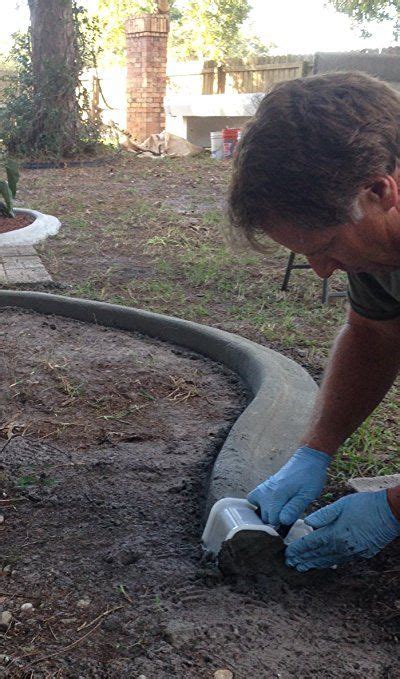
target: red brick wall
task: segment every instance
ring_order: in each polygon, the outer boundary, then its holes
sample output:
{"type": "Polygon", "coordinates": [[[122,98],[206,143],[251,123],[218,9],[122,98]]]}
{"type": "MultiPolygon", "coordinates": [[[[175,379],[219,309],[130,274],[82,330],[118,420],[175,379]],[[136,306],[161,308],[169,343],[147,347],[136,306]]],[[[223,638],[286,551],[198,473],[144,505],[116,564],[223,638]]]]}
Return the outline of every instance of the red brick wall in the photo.
{"type": "Polygon", "coordinates": [[[168,17],[161,15],[147,15],[138,17],[133,17],[127,21],[126,28],[127,52],[127,128],[132,137],[140,142],[151,134],[162,131],[165,127],[165,116],[163,104],[166,88],[167,41],[169,26],[168,17]]]}

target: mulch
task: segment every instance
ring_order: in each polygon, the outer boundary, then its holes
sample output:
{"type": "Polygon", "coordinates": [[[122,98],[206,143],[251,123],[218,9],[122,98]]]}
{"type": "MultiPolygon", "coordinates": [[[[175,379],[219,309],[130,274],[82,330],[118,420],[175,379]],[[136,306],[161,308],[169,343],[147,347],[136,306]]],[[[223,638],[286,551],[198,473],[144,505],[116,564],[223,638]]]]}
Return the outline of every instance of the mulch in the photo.
{"type": "Polygon", "coordinates": [[[4,217],[0,215],[0,233],[5,233],[14,231],[23,228],[32,224],[35,218],[30,215],[26,214],[16,214],[14,218],[4,217]]]}

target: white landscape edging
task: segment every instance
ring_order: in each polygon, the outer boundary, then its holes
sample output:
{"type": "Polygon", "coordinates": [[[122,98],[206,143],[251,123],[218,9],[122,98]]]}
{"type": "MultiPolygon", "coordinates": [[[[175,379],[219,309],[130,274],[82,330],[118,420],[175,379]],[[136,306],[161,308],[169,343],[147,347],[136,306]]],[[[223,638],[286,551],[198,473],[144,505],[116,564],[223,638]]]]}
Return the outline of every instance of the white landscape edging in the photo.
{"type": "Polygon", "coordinates": [[[35,218],[32,224],[22,228],[0,234],[0,246],[8,246],[33,245],[43,240],[49,236],[57,234],[61,226],[61,222],[54,216],[44,214],[35,210],[23,208],[14,208],[15,214],[25,214],[35,218]]]}

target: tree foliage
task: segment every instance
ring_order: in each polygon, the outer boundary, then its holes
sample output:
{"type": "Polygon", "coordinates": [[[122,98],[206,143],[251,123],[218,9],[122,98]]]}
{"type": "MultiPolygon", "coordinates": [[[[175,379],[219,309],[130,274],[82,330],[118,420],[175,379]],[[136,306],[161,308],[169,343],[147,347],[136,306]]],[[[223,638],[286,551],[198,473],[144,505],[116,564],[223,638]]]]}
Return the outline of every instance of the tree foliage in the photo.
{"type": "MultiPolygon", "coordinates": [[[[243,30],[243,26],[251,11],[251,4],[249,0],[170,0],[169,4],[171,24],[170,37],[170,50],[177,59],[213,59],[220,62],[229,57],[243,57],[250,53],[267,54],[269,48],[253,34],[246,34],[243,30]]],[[[128,17],[135,14],[156,12],[157,8],[157,0],[98,0],[98,12],[105,44],[122,60],[125,53],[125,23],[128,17]]]]}
{"type": "Polygon", "coordinates": [[[98,17],[104,42],[106,52],[111,52],[115,55],[120,58],[125,54],[125,22],[131,15],[143,13],[152,13],[156,11],[156,4],[155,0],[98,0],[98,17]]]}
{"type": "Polygon", "coordinates": [[[340,12],[345,13],[353,19],[362,29],[364,34],[368,36],[367,23],[373,21],[393,21],[395,38],[399,35],[400,29],[400,0],[330,0],[331,4],[340,12]]]}
{"type": "Polygon", "coordinates": [[[213,59],[221,62],[229,56],[243,56],[243,49],[245,42],[241,30],[251,11],[251,6],[249,0],[214,0],[210,2],[206,0],[190,0],[181,4],[181,18],[172,26],[171,37],[171,46],[176,55],[182,58],[193,59],[213,59]]]}

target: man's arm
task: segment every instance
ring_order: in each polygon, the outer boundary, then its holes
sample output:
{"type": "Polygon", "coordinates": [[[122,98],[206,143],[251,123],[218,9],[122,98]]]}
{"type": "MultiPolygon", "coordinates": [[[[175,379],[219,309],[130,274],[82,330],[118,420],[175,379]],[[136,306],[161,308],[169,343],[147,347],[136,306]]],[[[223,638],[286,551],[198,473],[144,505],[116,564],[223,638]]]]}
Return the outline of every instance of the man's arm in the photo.
{"type": "MultiPolygon", "coordinates": [[[[400,319],[385,321],[367,320],[351,310],[334,346],[312,416],[301,446],[281,470],[258,486],[248,496],[249,501],[259,506],[264,523],[292,524],[312,501],[318,497],[326,480],[327,469],[332,457],[338,448],[357,428],[381,401],[393,382],[400,367],[400,319]]],[[[393,512],[400,514],[400,488],[391,490],[387,497],[393,512]]]]}
{"type": "Polygon", "coordinates": [[[307,430],[301,444],[333,455],[339,447],[358,427],[382,400],[393,383],[400,368],[400,318],[386,321],[377,321],[364,318],[350,310],[345,324],[334,345],[315,407],[307,430]]]}
{"type": "MultiPolygon", "coordinates": [[[[400,320],[384,321],[368,321],[350,310],[347,322],[336,341],[310,425],[304,440],[308,444],[333,455],[342,442],[361,424],[383,398],[397,375],[400,365],[400,320]]],[[[314,532],[290,544],[286,551],[286,563],[302,572],[314,568],[328,568],[335,564],[342,564],[356,556],[370,558],[400,535],[400,486],[385,491],[360,493],[346,496],[308,516],[305,522],[314,528],[314,532]]]]}

